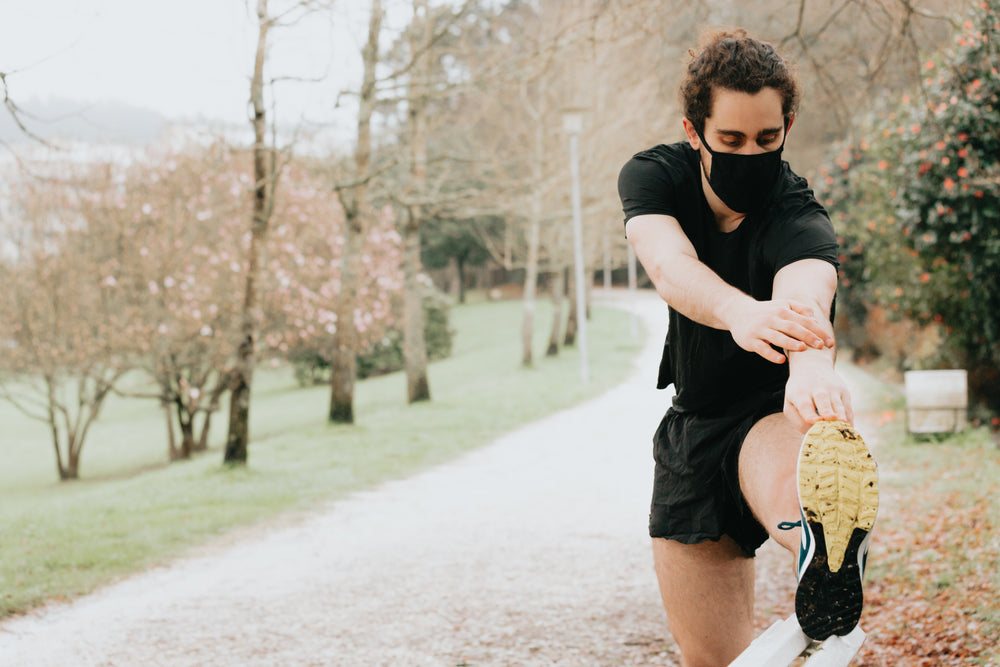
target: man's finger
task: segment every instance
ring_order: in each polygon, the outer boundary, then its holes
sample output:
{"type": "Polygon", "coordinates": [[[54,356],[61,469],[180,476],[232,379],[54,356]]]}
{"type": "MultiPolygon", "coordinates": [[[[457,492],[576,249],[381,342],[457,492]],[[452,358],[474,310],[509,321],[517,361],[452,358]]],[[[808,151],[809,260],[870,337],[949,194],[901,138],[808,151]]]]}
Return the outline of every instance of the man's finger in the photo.
{"type": "Polygon", "coordinates": [[[796,316],[789,318],[822,340],[826,346],[833,347],[835,343],[830,326],[826,321],[816,318],[814,310],[798,302],[788,300],[788,308],[794,312],[796,316]]]}
{"type": "Polygon", "coordinates": [[[831,398],[831,405],[835,415],[836,419],[850,423],[854,421],[848,418],[848,411],[845,406],[844,399],[840,394],[834,394],[831,398]]]}
{"type": "Polygon", "coordinates": [[[780,364],[784,363],[786,359],[785,356],[776,350],[763,340],[758,340],[756,344],[753,347],[753,351],[772,363],[780,364]]]}
{"type": "Polygon", "coordinates": [[[807,345],[800,340],[776,330],[764,339],[770,344],[787,351],[804,351],[807,345]]]}
{"type": "Polygon", "coordinates": [[[781,331],[785,334],[805,344],[818,349],[822,349],[826,343],[825,336],[819,336],[803,324],[795,322],[791,322],[781,331]]]}
{"type": "Polygon", "coordinates": [[[790,299],[787,302],[788,307],[799,314],[808,316],[812,317],[814,314],[812,308],[800,302],[790,299]]]}
{"type": "Polygon", "coordinates": [[[818,417],[826,420],[836,418],[837,414],[833,407],[830,395],[824,392],[818,392],[811,397],[814,404],[814,410],[818,417]]]}

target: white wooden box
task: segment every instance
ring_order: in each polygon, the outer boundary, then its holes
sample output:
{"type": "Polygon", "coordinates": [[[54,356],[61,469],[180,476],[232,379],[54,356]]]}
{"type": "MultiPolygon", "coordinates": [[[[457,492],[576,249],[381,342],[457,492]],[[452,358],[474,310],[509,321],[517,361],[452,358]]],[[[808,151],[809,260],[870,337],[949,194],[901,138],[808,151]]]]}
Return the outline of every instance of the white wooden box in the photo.
{"type": "Polygon", "coordinates": [[[968,394],[967,389],[967,372],[963,370],[929,370],[925,371],[909,371],[904,374],[907,427],[909,432],[915,434],[931,434],[957,432],[965,429],[967,421],[968,394]]]}

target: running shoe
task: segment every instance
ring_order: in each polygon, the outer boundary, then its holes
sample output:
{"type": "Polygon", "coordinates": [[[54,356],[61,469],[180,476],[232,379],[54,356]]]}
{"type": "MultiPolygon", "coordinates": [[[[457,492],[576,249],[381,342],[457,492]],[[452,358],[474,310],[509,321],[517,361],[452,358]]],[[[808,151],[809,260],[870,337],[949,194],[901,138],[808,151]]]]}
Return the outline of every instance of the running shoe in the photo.
{"type": "Polygon", "coordinates": [[[795,604],[797,618],[804,633],[812,639],[822,641],[833,635],[848,635],[859,623],[863,605],[862,580],[866,564],[871,532],[876,519],[878,504],[878,479],[876,463],[860,435],[849,424],[838,421],[819,421],[810,428],[801,447],[797,470],[802,531],[798,563],[798,585],[795,604]]]}

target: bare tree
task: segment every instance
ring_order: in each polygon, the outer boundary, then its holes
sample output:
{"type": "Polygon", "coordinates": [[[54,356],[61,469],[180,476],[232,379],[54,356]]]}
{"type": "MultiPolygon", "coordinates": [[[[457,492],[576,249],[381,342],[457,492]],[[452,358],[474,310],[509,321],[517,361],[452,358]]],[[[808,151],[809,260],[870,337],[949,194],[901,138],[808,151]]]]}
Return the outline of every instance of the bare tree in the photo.
{"type": "Polygon", "coordinates": [[[467,0],[459,7],[430,7],[426,0],[413,0],[413,18],[402,39],[396,44],[395,61],[397,66],[384,80],[387,93],[383,103],[406,109],[400,139],[405,159],[405,174],[396,174],[399,181],[387,198],[402,208],[399,223],[404,246],[403,268],[404,274],[403,320],[404,348],[404,366],[407,378],[407,399],[409,403],[427,400],[431,397],[428,373],[428,359],[424,329],[423,300],[425,288],[421,262],[421,230],[426,220],[451,207],[463,196],[448,193],[455,162],[461,162],[461,157],[444,155],[442,151],[433,157],[436,172],[433,179],[429,178],[430,146],[442,149],[441,134],[432,134],[431,119],[432,108],[446,107],[455,97],[456,91],[468,85],[467,81],[453,82],[449,80],[447,44],[455,32],[461,33],[459,21],[475,3],[467,0]]]}
{"type": "Polygon", "coordinates": [[[342,263],[341,291],[337,309],[338,320],[334,343],[331,379],[331,391],[328,421],[340,423],[354,423],[354,389],[356,377],[356,356],[359,352],[354,321],[354,313],[360,273],[358,266],[362,238],[365,232],[365,218],[369,213],[369,184],[372,177],[372,122],[376,107],[376,69],[379,63],[379,46],[383,12],[381,0],[372,0],[367,41],[362,51],[363,72],[359,98],[359,107],[353,169],[346,179],[334,185],[345,208],[345,245],[342,263]]]}
{"type": "Polygon", "coordinates": [[[273,194],[275,177],[275,150],[267,145],[266,134],[267,127],[264,94],[264,71],[267,54],[267,37],[275,19],[269,15],[267,0],[257,0],[258,35],[250,95],[253,112],[252,123],[254,134],[253,159],[254,164],[253,213],[250,228],[250,242],[247,272],[241,318],[241,339],[237,352],[237,359],[231,378],[229,426],[224,455],[224,463],[245,465],[247,460],[249,433],[249,413],[253,372],[256,360],[255,347],[256,312],[258,299],[257,284],[262,249],[273,209],[273,194]]]}
{"type": "MultiPolygon", "coordinates": [[[[407,379],[407,400],[411,403],[430,399],[426,345],[424,336],[423,299],[423,288],[420,282],[420,229],[424,214],[419,201],[407,205],[402,227],[404,246],[404,362],[407,379]]],[[[427,191],[427,119],[431,77],[430,50],[434,32],[431,15],[426,0],[413,0],[414,23],[409,33],[410,49],[414,62],[407,90],[407,131],[410,154],[410,171],[412,188],[419,198],[427,191]]]]}

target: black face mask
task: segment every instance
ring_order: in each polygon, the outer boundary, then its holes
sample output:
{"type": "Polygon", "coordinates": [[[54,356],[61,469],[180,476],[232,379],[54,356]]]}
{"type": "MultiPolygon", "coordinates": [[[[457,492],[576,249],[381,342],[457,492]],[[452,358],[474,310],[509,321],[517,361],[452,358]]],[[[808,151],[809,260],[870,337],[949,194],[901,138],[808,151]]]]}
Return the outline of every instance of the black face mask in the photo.
{"type": "MultiPolygon", "coordinates": [[[[782,154],[784,143],[775,151],[750,155],[718,152],[711,149],[700,131],[696,130],[702,144],[712,156],[712,170],[708,180],[712,189],[722,202],[733,211],[739,213],[755,213],[763,209],[769,199],[780,172],[782,154]]],[[[788,124],[786,119],[785,125],[786,133],[788,124]]]]}

